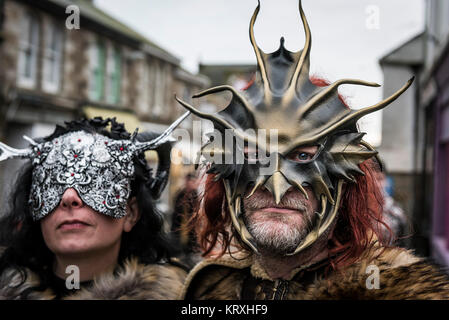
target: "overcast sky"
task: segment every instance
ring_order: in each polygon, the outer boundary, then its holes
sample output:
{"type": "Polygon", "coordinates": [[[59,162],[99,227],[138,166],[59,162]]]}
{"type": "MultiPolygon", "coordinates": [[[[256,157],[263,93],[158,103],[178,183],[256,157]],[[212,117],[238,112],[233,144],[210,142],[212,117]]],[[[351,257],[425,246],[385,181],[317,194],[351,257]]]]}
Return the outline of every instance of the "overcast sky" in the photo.
{"type": "MultiPolygon", "coordinates": [[[[377,60],[425,29],[424,0],[303,0],[303,5],[312,33],[311,73],[318,75],[333,81],[343,78],[356,78],[383,83],[383,76],[377,60]]],[[[249,39],[248,29],[250,18],[257,4],[256,0],[95,0],[95,4],[114,17],[130,26],[182,60],[182,66],[192,72],[197,72],[198,63],[255,63],[255,58],[249,39]]],[[[285,47],[293,52],[303,48],[304,42],[304,34],[298,11],[298,0],[261,0],[261,8],[255,27],[255,34],[258,45],[267,53],[278,49],[280,36],[285,36],[285,47]]],[[[344,96],[348,96],[350,105],[354,108],[372,105],[382,99],[382,89],[346,85],[341,87],[340,91],[344,96]]],[[[381,117],[379,111],[376,116],[369,116],[364,119],[362,129],[368,132],[367,140],[377,145],[380,138],[381,117]]],[[[398,83],[397,88],[401,87],[403,83],[398,83]]],[[[403,79],[404,84],[409,79],[403,79]]]]}

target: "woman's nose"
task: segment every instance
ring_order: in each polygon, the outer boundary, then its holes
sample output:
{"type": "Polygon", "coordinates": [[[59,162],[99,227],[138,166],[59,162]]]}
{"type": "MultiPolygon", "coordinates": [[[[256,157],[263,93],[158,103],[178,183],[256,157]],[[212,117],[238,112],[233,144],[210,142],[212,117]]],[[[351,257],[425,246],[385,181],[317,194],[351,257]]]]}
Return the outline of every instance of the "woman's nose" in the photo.
{"type": "Polygon", "coordinates": [[[76,190],[72,188],[68,188],[64,193],[61,200],[61,206],[68,209],[73,208],[80,208],[83,206],[83,202],[79,196],[76,190]]]}

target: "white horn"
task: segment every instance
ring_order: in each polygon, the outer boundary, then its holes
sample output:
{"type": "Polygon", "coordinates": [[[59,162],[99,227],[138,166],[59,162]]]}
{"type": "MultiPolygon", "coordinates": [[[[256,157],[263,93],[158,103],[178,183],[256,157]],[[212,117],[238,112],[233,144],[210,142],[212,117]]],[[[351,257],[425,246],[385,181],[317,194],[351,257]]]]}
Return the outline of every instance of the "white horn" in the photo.
{"type": "Polygon", "coordinates": [[[3,161],[8,159],[17,158],[30,158],[32,151],[31,149],[17,149],[10,147],[5,144],[0,142],[0,151],[1,149],[0,161],[3,161]]]}
{"type": "Polygon", "coordinates": [[[171,134],[174,130],[184,119],[190,115],[190,111],[189,111],[185,113],[171,124],[163,133],[154,139],[150,141],[146,142],[139,142],[137,141],[135,142],[137,154],[143,151],[157,148],[157,147],[166,142],[171,141],[173,142],[177,140],[175,140],[171,137],[170,136],[171,134]]]}

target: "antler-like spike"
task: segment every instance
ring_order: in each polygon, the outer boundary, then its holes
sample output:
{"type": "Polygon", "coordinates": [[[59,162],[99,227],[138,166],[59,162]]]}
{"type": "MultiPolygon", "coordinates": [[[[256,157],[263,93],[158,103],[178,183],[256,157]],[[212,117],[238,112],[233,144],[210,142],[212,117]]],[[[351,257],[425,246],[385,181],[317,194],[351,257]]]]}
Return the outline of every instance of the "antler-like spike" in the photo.
{"type": "Polygon", "coordinates": [[[131,141],[135,141],[136,138],[139,130],[139,128],[136,128],[130,139],[131,141]]]}
{"type": "Polygon", "coordinates": [[[184,107],[192,113],[197,116],[204,119],[211,120],[211,121],[220,125],[228,129],[235,129],[229,122],[215,115],[202,112],[186,102],[180,99],[175,95],[175,99],[184,107]]]}
{"type": "Polygon", "coordinates": [[[301,54],[300,58],[296,67],[294,75],[292,79],[292,84],[296,85],[296,82],[306,61],[308,64],[308,57],[310,53],[311,45],[311,41],[312,41],[310,29],[308,22],[302,7],[302,2],[303,1],[299,0],[299,11],[303,25],[305,34],[305,44],[301,54]]]}
{"type": "MultiPolygon", "coordinates": [[[[372,106],[368,107],[358,110],[353,114],[350,117],[352,118],[359,119],[364,116],[371,113],[382,109],[394,101],[404,92],[410,87],[413,82],[415,77],[410,78],[405,85],[389,97],[378,103],[372,106]]],[[[343,119],[341,120],[347,122],[349,120],[343,119]]]]}
{"type": "Polygon", "coordinates": [[[324,218],[327,208],[327,201],[326,196],[321,196],[321,205],[322,209],[320,213],[318,213],[319,219],[319,223],[316,229],[309,233],[300,245],[291,253],[287,254],[289,256],[295,255],[301,251],[307,248],[319,238],[329,227],[333,221],[334,221],[340,206],[342,186],[344,181],[339,179],[337,187],[337,197],[330,213],[324,218]]]}
{"type": "Polygon", "coordinates": [[[361,139],[360,144],[365,147],[372,152],[375,152],[375,155],[374,155],[379,164],[381,172],[382,170],[383,172],[383,163],[378,154],[378,151],[375,150],[373,146],[372,146],[367,142],[362,140],[361,139]]]}
{"type": "Polygon", "coordinates": [[[243,242],[249,246],[256,254],[258,251],[253,238],[247,229],[243,220],[243,217],[239,217],[240,215],[240,208],[237,209],[237,206],[240,206],[241,202],[240,195],[233,199],[230,185],[229,181],[225,180],[223,182],[227,202],[229,206],[231,219],[233,225],[236,229],[240,235],[243,242]]]}
{"type": "Polygon", "coordinates": [[[331,94],[338,90],[338,86],[346,84],[360,85],[374,87],[380,87],[380,85],[376,83],[355,79],[342,79],[337,81],[326,87],[307,102],[304,106],[299,108],[297,113],[298,117],[303,117],[306,113],[320,102],[325,99],[331,94]]]}
{"type": "Polygon", "coordinates": [[[314,229],[311,230],[301,244],[292,252],[287,254],[287,256],[290,256],[295,255],[301,251],[308,247],[318,239],[320,235],[319,232],[320,228],[320,224],[322,223],[324,217],[327,210],[327,200],[325,195],[320,196],[321,207],[321,211],[316,213],[318,220],[318,222],[314,229]]]}
{"type": "Polygon", "coordinates": [[[301,186],[301,182],[295,180],[295,179],[291,179],[289,180],[290,184],[291,184],[295,186],[301,191],[304,196],[305,196],[306,200],[309,200],[309,197],[306,191],[302,185],[301,186]]]}
{"type": "Polygon", "coordinates": [[[372,106],[368,107],[358,110],[354,110],[348,111],[346,115],[341,119],[335,123],[329,126],[324,130],[318,133],[308,137],[304,138],[301,137],[292,142],[285,150],[281,150],[282,154],[292,150],[295,146],[311,143],[327,135],[331,132],[344,125],[351,121],[355,122],[364,116],[371,113],[382,109],[397,99],[402,93],[408,89],[413,82],[415,77],[412,77],[405,85],[389,97],[386,99],[372,106]]]}
{"type": "Polygon", "coordinates": [[[8,159],[17,158],[30,158],[32,151],[30,148],[24,149],[16,149],[9,146],[5,144],[0,142],[0,149],[2,152],[0,156],[0,161],[3,161],[8,159]]]}
{"type": "Polygon", "coordinates": [[[335,218],[335,217],[340,206],[340,205],[342,194],[343,181],[339,180],[337,184],[337,196],[333,204],[332,203],[333,209],[325,219],[325,220],[321,222],[319,226],[318,237],[322,235],[329,227],[335,218]]]}
{"type": "Polygon", "coordinates": [[[224,119],[219,117],[219,116],[202,112],[198,110],[194,107],[184,101],[180,99],[175,95],[175,99],[183,106],[192,113],[201,118],[209,120],[224,127],[225,129],[229,129],[232,130],[234,135],[238,137],[244,141],[247,141],[252,143],[257,144],[257,139],[251,137],[246,134],[245,134],[238,129],[233,126],[227,121],[224,119]]]}
{"type": "Polygon", "coordinates": [[[264,84],[265,97],[267,98],[270,94],[270,86],[264,61],[262,57],[262,53],[256,42],[254,34],[254,25],[258,14],[260,9],[260,0],[258,0],[258,4],[254,12],[250,21],[250,26],[249,30],[250,40],[255,52],[256,56],[257,64],[262,78],[263,86],[264,84]]]}
{"type": "Polygon", "coordinates": [[[330,192],[329,188],[321,176],[317,176],[319,177],[315,177],[315,183],[313,184],[314,192],[319,195],[324,194],[330,202],[332,204],[334,204],[335,203],[333,198],[330,192]]]}
{"type": "Polygon", "coordinates": [[[246,198],[250,198],[255,192],[255,191],[265,183],[268,178],[267,176],[259,176],[256,181],[254,186],[249,194],[246,198]]]}
{"type": "Polygon", "coordinates": [[[140,142],[136,141],[135,143],[136,147],[136,153],[140,153],[140,152],[156,148],[164,143],[169,142],[167,141],[172,141],[170,135],[179,124],[186,118],[190,115],[189,111],[185,113],[171,124],[163,133],[156,138],[150,141],[146,142],[140,142]]]}
{"type": "Polygon", "coordinates": [[[30,143],[31,145],[36,146],[39,144],[31,138],[25,135],[23,135],[23,139],[24,139],[30,143]]]}
{"type": "Polygon", "coordinates": [[[405,85],[389,97],[386,99],[372,106],[366,107],[361,109],[354,112],[352,111],[346,116],[342,119],[328,128],[323,132],[319,134],[319,137],[326,135],[330,132],[339,127],[351,121],[356,121],[362,117],[366,115],[382,109],[397,99],[402,93],[408,89],[413,82],[415,77],[410,78],[405,85]]]}
{"type": "Polygon", "coordinates": [[[299,59],[296,65],[296,67],[292,77],[290,81],[289,87],[285,94],[285,101],[289,101],[293,98],[296,93],[296,89],[297,83],[299,78],[302,73],[304,65],[307,65],[306,76],[308,80],[309,76],[308,72],[309,70],[309,64],[310,62],[309,57],[311,46],[311,34],[307,19],[302,8],[302,4],[301,0],[299,0],[299,11],[303,25],[305,34],[305,44],[303,48],[299,59]]]}
{"type": "Polygon", "coordinates": [[[269,178],[264,184],[265,188],[269,190],[274,198],[276,204],[279,204],[281,200],[289,188],[292,186],[282,173],[280,171],[276,171],[269,178]]]}
{"type": "Polygon", "coordinates": [[[233,87],[229,85],[223,85],[221,86],[217,86],[203,91],[197,94],[192,96],[194,98],[198,98],[207,95],[224,91],[229,91],[233,93],[247,110],[250,112],[254,112],[254,109],[249,105],[244,96],[233,87]]]}

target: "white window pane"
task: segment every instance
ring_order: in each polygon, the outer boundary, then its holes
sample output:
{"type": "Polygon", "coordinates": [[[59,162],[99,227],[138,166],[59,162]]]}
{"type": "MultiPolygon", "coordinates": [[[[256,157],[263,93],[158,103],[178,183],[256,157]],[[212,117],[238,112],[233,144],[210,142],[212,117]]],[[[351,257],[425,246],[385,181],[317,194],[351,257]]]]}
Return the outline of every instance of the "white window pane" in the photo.
{"type": "Polygon", "coordinates": [[[21,36],[19,42],[18,71],[18,85],[29,88],[34,88],[36,81],[36,74],[39,39],[39,21],[35,16],[28,12],[26,12],[21,22],[21,36]]]}
{"type": "Polygon", "coordinates": [[[106,102],[114,104],[118,102],[120,95],[120,67],[121,69],[120,60],[120,51],[116,48],[111,47],[107,50],[106,73],[106,102]]]}
{"type": "Polygon", "coordinates": [[[57,24],[53,22],[49,22],[46,26],[45,43],[44,53],[43,70],[43,87],[47,92],[51,92],[53,93],[58,91],[60,86],[61,71],[63,33],[61,27],[57,24]]]}
{"type": "Polygon", "coordinates": [[[96,44],[93,44],[89,49],[90,72],[89,90],[91,96],[94,96],[97,90],[96,89],[96,82],[95,80],[97,76],[96,74],[98,71],[98,67],[99,63],[98,58],[99,53],[98,52],[98,48],[96,44]]]}

